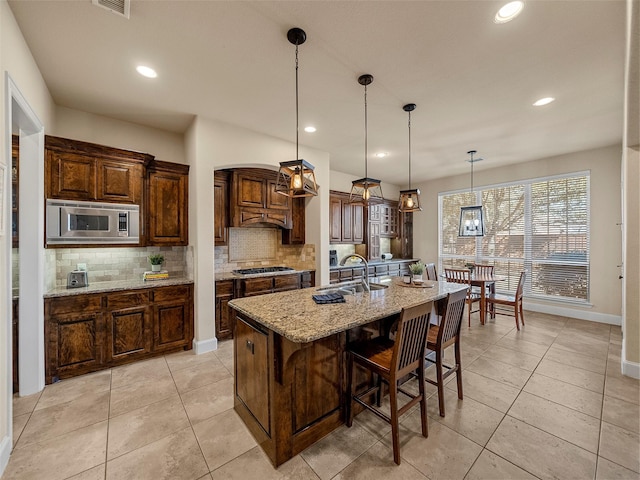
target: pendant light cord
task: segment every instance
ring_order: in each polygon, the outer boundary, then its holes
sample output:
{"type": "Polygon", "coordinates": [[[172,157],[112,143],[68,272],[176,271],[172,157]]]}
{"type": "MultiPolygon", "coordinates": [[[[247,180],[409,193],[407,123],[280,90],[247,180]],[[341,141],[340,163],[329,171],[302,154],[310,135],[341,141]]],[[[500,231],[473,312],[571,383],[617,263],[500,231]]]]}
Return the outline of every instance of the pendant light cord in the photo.
{"type": "Polygon", "coordinates": [[[409,147],[409,190],[411,190],[411,111],[409,111],[408,114],[408,127],[409,143],[408,141],[409,147]]]}
{"type": "Polygon", "coordinates": [[[298,44],[296,41],[295,50],[295,75],[296,97],[296,160],[300,159],[299,158],[299,117],[298,110],[299,112],[298,87],[298,44]]]}
{"type": "Polygon", "coordinates": [[[364,90],[364,102],[365,138],[365,179],[368,178],[368,140],[368,133],[367,110],[367,86],[365,83],[364,90]]]}

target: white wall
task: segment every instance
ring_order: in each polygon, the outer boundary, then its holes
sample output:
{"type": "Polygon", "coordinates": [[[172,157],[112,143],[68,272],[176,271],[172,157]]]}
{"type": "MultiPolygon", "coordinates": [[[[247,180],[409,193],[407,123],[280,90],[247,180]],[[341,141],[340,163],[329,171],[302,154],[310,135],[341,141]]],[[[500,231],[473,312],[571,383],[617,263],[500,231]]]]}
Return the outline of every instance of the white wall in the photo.
{"type": "MultiPolygon", "coordinates": [[[[280,161],[289,160],[295,156],[295,144],[209,119],[198,117],[191,125],[186,135],[187,162],[191,165],[190,204],[190,242],[194,247],[194,277],[196,284],[195,300],[196,304],[196,350],[205,351],[215,347],[214,328],[214,289],[213,208],[213,178],[215,169],[238,167],[259,167],[277,169],[280,161]]],[[[328,247],[323,240],[328,239],[329,157],[327,153],[301,146],[300,155],[315,166],[316,179],[319,186],[319,196],[306,199],[306,243],[316,244],[316,283],[328,283],[328,247]]]]}
{"type": "MultiPolygon", "coordinates": [[[[591,170],[591,274],[590,293],[592,308],[571,307],[584,318],[588,317],[592,320],[619,323],[621,312],[621,284],[618,276],[620,272],[618,266],[621,262],[621,232],[619,224],[621,220],[620,191],[621,157],[621,146],[615,146],[574,153],[491,169],[474,171],[474,183],[477,187],[519,180],[587,170],[591,170]]],[[[438,193],[442,192],[468,188],[469,175],[460,175],[435,180],[417,185],[423,193],[423,212],[414,215],[414,254],[426,261],[437,261],[438,251],[438,193]]],[[[560,306],[556,303],[536,302],[542,310],[544,305],[560,306]]]]}
{"type": "Polygon", "coordinates": [[[153,128],[94,114],[58,106],[55,110],[55,128],[47,133],[51,135],[78,140],[154,155],[156,159],[177,163],[186,164],[184,144],[184,135],[177,133],[153,128]]]}
{"type": "MultiPolygon", "coordinates": [[[[7,172],[10,172],[10,132],[12,119],[5,116],[10,106],[6,104],[5,95],[8,89],[5,79],[5,72],[8,72],[30,106],[43,124],[48,127],[52,125],[54,105],[46,86],[12,14],[6,0],[0,0],[0,71],[2,75],[2,93],[0,97],[0,109],[3,113],[0,123],[0,150],[2,154],[0,161],[3,165],[9,165],[7,172]]],[[[0,270],[3,274],[0,278],[0,476],[6,465],[11,447],[10,431],[11,427],[11,366],[10,356],[11,352],[10,337],[11,327],[11,278],[9,274],[11,266],[11,259],[10,191],[3,188],[3,214],[5,221],[5,235],[0,237],[0,270]]],[[[30,252],[35,258],[39,252],[30,252]]],[[[11,184],[6,183],[5,187],[11,184]]]]}
{"type": "MultiPolygon", "coordinates": [[[[330,189],[336,191],[348,193],[351,192],[352,182],[362,177],[331,170],[330,175],[330,189]]],[[[399,186],[382,181],[381,185],[384,198],[390,200],[398,201],[400,188],[399,186]]]]}

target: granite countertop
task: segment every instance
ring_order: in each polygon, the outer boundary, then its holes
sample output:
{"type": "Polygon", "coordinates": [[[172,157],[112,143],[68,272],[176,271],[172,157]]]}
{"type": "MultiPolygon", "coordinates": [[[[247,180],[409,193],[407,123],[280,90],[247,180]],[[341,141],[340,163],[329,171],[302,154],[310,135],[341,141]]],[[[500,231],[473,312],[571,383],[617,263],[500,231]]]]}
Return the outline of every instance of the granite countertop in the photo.
{"type": "Polygon", "coordinates": [[[308,272],[314,272],[316,269],[296,269],[292,270],[280,271],[263,273],[251,274],[238,274],[231,272],[223,272],[215,273],[215,281],[252,278],[263,277],[301,273],[308,272]]]}
{"type": "MultiPolygon", "coordinates": [[[[372,266],[380,265],[404,262],[410,262],[415,263],[421,259],[415,258],[394,258],[389,260],[381,260],[369,261],[367,265],[372,266]]],[[[345,265],[341,266],[342,265],[331,266],[329,270],[337,270],[345,268],[363,267],[365,262],[355,263],[351,263],[347,262],[345,265]]]]}
{"type": "Polygon", "coordinates": [[[310,288],[231,300],[228,305],[295,343],[311,342],[370,322],[400,313],[402,308],[424,302],[444,298],[447,294],[468,288],[464,285],[444,282],[427,282],[432,288],[414,288],[400,285],[401,279],[397,277],[379,278],[380,283],[390,285],[387,289],[344,296],[346,302],[335,304],[316,304],[311,296],[319,291],[336,286],[310,288]]]}
{"type": "Polygon", "coordinates": [[[141,279],[120,281],[101,282],[91,283],[88,287],[71,288],[61,287],[50,290],[43,295],[44,298],[49,298],[71,296],[85,294],[113,292],[126,290],[141,289],[168,286],[193,284],[193,280],[185,278],[170,278],[165,280],[161,280],[145,281],[141,279]]]}

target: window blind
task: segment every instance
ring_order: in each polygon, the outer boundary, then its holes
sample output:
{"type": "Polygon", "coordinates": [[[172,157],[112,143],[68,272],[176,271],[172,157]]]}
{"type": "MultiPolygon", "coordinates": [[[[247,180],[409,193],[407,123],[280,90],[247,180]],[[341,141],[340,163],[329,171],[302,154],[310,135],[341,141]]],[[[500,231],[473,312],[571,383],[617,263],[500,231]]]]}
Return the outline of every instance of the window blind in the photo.
{"type": "Polygon", "coordinates": [[[467,263],[483,263],[495,265],[496,272],[507,277],[506,282],[498,282],[496,287],[500,291],[513,293],[517,286],[520,271],[527,270],[525,296],[585,302],[589,301],[589,172],[580,172],[564,176],[542,178],[484,187],[476,192],[446,192],[439,194],[439,218],[440,228],[439,251],[439,267],[462,267],[467,263]],[[460,207],[483,204],[485,219],[485,237],[457,237],[460,207]]]}

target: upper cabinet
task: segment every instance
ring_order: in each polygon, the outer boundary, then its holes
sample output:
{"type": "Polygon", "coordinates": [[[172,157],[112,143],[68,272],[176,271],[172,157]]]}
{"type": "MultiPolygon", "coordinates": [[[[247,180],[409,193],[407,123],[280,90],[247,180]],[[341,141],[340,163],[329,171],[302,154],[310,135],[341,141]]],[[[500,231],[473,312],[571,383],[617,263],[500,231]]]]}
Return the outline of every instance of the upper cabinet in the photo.
{"type": "Polygon", "coordinates": [[[228,202],[229,188],[229,172],[222,170],[214,172],[214,242],[215,246],[222,246],[227,245],[228,239],[229,217],[229,206],[228,202]]]}
{"type": "Polygon", "coordinates": [[[148,219],[147,245],[170,245],[175,246],[188,245],[188,184],[189,166],[185,165],[153,160],[147,169],[148,219]]]}
{"type": "Polygon", "coordinates": [[[272,224],[287,229],[292,229],[292,203],[289,197],[276,193],[275,188],[278,174],[274,171],[259,169],[234,169],[232,173],[231,188],[230,211],[231,220],[230,226],[237,227],[248,226],[263,223],[272,224]]]}
{"type": "Polygon", "coordinates": [[[46,198],[87,201],[101,201],[113,203],[141,204],[143,195],[142,190],[145,165],[153,159],[152,155],[51,136],[45,136],[45,190],[46,198]]]}
{"type": "Polygon", "coordinates": [[[347,243],[360,244],[364,243],[364,209],[362,205],[357,205],[349,203],[349,195],[341,192],[330,191],[330,243],[347,243]]]}

